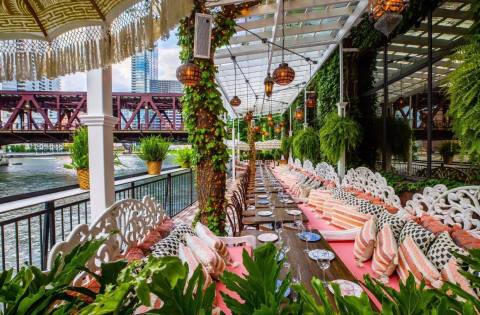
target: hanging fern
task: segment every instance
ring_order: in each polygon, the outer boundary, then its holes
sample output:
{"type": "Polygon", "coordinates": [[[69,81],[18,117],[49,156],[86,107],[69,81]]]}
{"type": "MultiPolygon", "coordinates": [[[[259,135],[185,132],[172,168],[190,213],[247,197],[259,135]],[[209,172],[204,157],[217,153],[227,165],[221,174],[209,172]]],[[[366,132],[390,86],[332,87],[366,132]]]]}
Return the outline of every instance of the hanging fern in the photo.
{"type": "Polygon", "coordinates": [[[354,150],[361,140],[361,131],[358,123],[350,117],[340,117],[334,111],[326,117],[325,122],[320,131],[320,145],[322,154],[324,155],[329,162],[334,163],[338,161],[343,150],[350,151],[354,150]]]}
{"type": "Polygon", "coordinates": [[[309,160],[315,163],[321,159],[320,144],[320,140],[316,131],[312,128],[307,128],[298,132],[295,136],[293,140],[293,155],[297,158],[301,159],[302,161],[309,160]]]}
{"type": "Polygon", "coordinates": [[[448,114],[452,117],[453,123],[452,127],[456,136],[460,141],[461,146],[464,152],[474,161],[480,161],[480,78],[480,35],[474,35],[469,41],[469,43],[461,47],[454,55],[454,60],[460,63],[456,70],[451,73],[448,78],[448,93],[450,96],[450,106],[448,114]]]}

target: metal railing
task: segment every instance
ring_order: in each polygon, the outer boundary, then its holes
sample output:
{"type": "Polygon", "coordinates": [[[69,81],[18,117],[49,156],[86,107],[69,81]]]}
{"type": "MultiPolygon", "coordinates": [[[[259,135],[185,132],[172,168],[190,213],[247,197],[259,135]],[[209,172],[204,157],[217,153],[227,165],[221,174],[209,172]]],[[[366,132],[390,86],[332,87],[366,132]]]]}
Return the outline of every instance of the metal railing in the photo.
{"type": "MultiPolygon", "coordinates": [[[[400,175],[404,175],[419,176],[420,172],[427,168],[427,161],[421,160],[416,160],[412,161],[410,173],[408,171],[408,162],[399,160],[392,160],[392,168],[395,173],[400,175]]],[[[480,171],[478,168],[470,163],[460,162],[453,162],[445,165],[442,161],[432,161],[432,168],[436,168],[444,166],[457,169],[466,172],[476,171],[480,171]]],[[[377,160],[376,165],[376,170],[382,170],[382,162],[377,160]]]]}
{"type": "MultiPolygon", "coordinates": [[[[33,264],[44,270],[46,266],[46,261],[49,251],[56,242],[66,239],[75,226],[82,223],[90,223],[90,210],[89,193],[81,191],[77,188],[65,187],[65,189],[57,189],[47,190],[42,194],[38,192],[20,195],[15,200],[15,196],[7,198],[8,203],[3,203],[0,199],[0,208],[4,208],[0,215],[0,270],[6,270],[12,268],[19,270],[23,264],[33,264]],[[10,209],[4,209],[11,205],[10,209]]],[[[161,175],[153,176],[142,175],[128,178],[124,178],[116,181],[115,196],[117,201],[127,198],[137,199],[141,200],[146,194],[152,197],[163,206],[167,214],[172,217],[196,201],[195,176],[192,170],[178,169],[170,170],[161,175]]]]}

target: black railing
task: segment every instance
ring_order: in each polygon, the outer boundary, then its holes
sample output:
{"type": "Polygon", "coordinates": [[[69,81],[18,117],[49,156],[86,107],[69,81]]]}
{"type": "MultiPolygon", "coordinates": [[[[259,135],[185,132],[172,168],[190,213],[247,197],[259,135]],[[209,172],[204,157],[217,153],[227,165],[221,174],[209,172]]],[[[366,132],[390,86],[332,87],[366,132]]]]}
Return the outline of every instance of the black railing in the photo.
{"type": "MultiPolygon", "coordinates": [[[[17,270],[24,264],[33,264],[45,270],[48,252],[55,243],[61,240],[65,240],[76,225],[83,223],[90,224],[90,205],[88,192],[77,194],[68,194],[70,187],[63,190],[56,189],[52,197],[38,203],[33,200],[43,197],[36,194],[34,198],[26,199],[22,196],[23,206],[17,206],[9,210],[0,213],[0,240],[1,270],[13,268],[17,270]],[[64,193],[67,196],[55,197],[60,193],[64,193]]],[[[141,200],[146,195],[153,197],[157,203],[161,204],[169,216],[173,217],[197,200],[194,182],[194,173],[190,170],[181,170],[177,171],[173,170],[161,175],[139,179],[135,177],[115,186],[115,196],[117,201],[128,198],[141,200]]]]}

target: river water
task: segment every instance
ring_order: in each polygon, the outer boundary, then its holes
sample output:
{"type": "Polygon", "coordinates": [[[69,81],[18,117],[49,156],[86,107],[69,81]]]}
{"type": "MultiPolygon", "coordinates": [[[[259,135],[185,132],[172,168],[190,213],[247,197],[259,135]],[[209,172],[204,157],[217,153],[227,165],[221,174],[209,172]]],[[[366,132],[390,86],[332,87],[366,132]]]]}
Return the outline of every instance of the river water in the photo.
{"type": "MultiPolygon", "coordinates": [[[[70,163],[70,157],[66,156],[57,156],[9,158],[10,166],[0,166],[0,198],[8,196],[52,188],[60,187],[77,183],[76,172],[73,170],[64,168],[64,164],[70,163]]],[[[129,155],[119,155],[121,165],[115,166],[115,176],[125,175],[143,172],[146,172],[146,164],[137,156],[133,154],[129,155]]],[[[172,156],[169,156],[162,166],[166,167],[175,165],[172,156]]]]}

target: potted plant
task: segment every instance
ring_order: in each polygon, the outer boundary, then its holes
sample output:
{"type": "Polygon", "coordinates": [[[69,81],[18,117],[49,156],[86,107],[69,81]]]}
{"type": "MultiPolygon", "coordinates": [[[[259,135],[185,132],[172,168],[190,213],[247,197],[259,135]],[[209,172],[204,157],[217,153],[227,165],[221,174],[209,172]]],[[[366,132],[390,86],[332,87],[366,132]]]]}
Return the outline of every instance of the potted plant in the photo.
{"type": "Polygon", "coordinates": [[[187,147],[183,148],[182,148],[175,151],[175,162],[180,166],[183,168],[191,168],[193,164],[193,158],[194,156],[192,148],[187,147]]]}
{"type": "Polygon", "coordinates": [[[336,163],[339,159],[342,151],[350,151],[355,149],[361,140],[361,132],[358,123],[350,117],[340,117],[337,113],[333,112],[327,116],[324,124],[320,130],[320,146],[322,153],[326,158],[326,159],[332,163],[336,163]]]}
{"type": "Polygon", "coordinates": [[[281,148],[280,150],[282,155],[282,159],[279,162],[280,165],[289,163],[288,162],[288,160],[290,152],[292,142],[292,138],[290,137],[284,136],[282,139],[281,144],[281,148]]]}
{"type": "Polygon", "coordinates": [[[65,164],[64,167],[71,169],[75,169],[77,173],[78,182],[81,189],[87,190],[90,188],[89,183],[89,167],[88,144],[88,131],[86,127],[81,127],[75,131],[73,138],[73,143],[69,147],[71,162],[70,164],[65,164]]]}
{"type": "Polygon", "coordinates": [[[316,131],[312,128],[308,128],[300,130],[294,137],[292,143],[293,153],[294,157],[298,158],[303,161],[309,160],[313,163],[315,163],[321,159],[320,155],[320,140],[318,135],[316,131]]]}
{"type": "Polygon", "coordinates": [[[170,143],[166,141],[160,136],[150,136],[140,140],[140,146],[139,157],[143,160],[147,162],[147,171],[149,175],[159,175],[161,171],[162,162],[166,157],[169,151],[170,143]]]}
{"type": "Polygon", "coordinates": [[[454,155],[459,153],[460,149],[460,145],[456,142],[450,141],[446,141],[441,144],[441,145],[439,149],[439,152],[442,157],[444,164],[449,164],[452,162],[454,155]]]}

